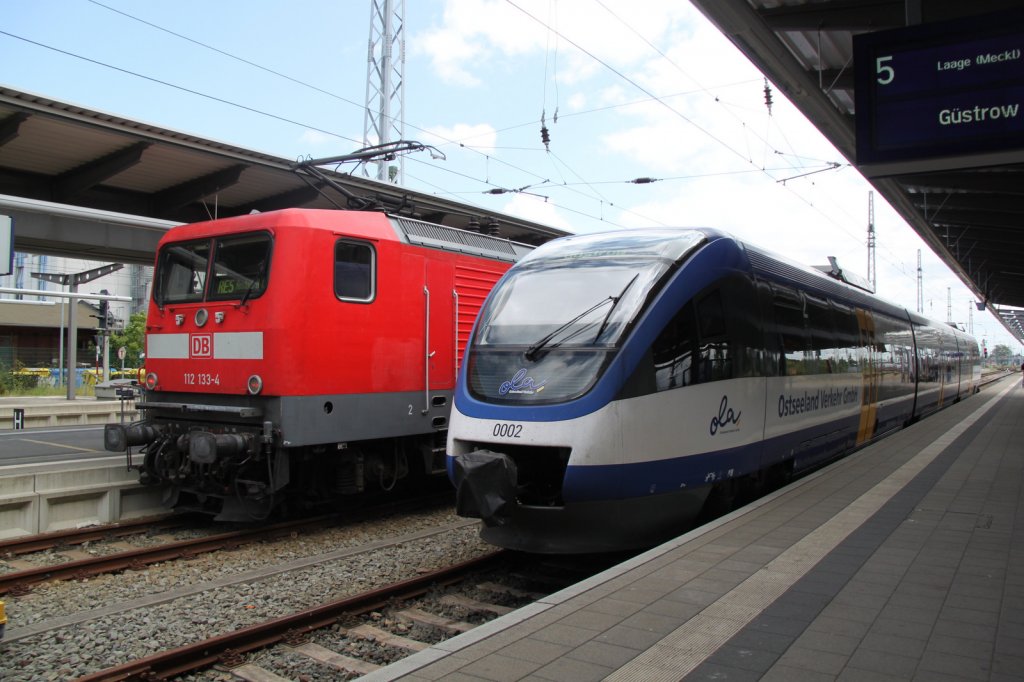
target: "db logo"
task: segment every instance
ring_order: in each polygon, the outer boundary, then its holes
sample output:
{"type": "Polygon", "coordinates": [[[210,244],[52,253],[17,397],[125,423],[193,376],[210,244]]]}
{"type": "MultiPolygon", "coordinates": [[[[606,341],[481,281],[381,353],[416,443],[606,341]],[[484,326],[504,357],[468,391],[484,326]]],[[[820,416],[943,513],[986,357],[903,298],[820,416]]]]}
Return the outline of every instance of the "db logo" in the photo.
{"type": "Polygon", "coordinates": [[[194,334],[190,336],[190,358],[212,358],[213,352],[213,344],[212,335],[208,334],[194,334]]]}

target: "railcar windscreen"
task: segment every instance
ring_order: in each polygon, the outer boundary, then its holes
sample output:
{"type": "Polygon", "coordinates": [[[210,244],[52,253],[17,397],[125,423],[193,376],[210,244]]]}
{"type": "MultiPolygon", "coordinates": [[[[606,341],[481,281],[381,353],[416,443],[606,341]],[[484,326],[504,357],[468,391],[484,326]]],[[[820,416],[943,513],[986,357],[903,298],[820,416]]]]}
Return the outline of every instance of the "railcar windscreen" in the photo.
{"type": "Polygon", "coordinates": [[[159,305],[216,300],[252,299],[263,293],[267,285],[272,242],[268,234],[262,232],[168,244],[160,250],[155,275],[154,299],[159,305]]]}
{"type": "Polygon", "coordinates": [[[474,395],[491,401],[544,403],[575,398],[587,392],[610,360],[621,340],[670,270],[706,239],[701,232],[666,231],[637,237],[594,235],[563,240],[540,247],[508,272],[484,308],[472,344],[468,369],[469,389],[474,395]]]}
{"type": "Polygon", "coordinates": [[[646,298],[647,294],[672,262],[649,261],[625,257],[592,261],[573,261],[557,267],[524,268],[510,274],[487,309],[476,344],[480,346],[512,345],[556,347],[563,346],[613,346],[626,325],[646,298]]]}
{"type": "Polygon", "coordinates": [[[576,236],[549,243],[531,253],[510,271],[481,316],[480,333],[474,341],[475,346],[524,345],[530,348],[566,346],[613,346],[667,271],[706,239],[703,233],[690,230],[655,230],[633,235],[619,233],[576,236]]]}

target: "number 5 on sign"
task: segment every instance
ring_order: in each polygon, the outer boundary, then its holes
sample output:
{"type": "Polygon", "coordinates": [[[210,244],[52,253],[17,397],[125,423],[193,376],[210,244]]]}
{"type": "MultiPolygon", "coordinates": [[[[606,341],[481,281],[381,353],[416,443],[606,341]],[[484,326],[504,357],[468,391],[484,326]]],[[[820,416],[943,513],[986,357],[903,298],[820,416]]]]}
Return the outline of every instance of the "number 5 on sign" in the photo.
{"type": "Polygon", "coordinates": [[[881,85],[889,85],[894,79],[895,73],[893,67],[886,62],[892,61],[892,56],[891,55],[876,58],[876,73],[878,74],[877,83],[881,85]]]}

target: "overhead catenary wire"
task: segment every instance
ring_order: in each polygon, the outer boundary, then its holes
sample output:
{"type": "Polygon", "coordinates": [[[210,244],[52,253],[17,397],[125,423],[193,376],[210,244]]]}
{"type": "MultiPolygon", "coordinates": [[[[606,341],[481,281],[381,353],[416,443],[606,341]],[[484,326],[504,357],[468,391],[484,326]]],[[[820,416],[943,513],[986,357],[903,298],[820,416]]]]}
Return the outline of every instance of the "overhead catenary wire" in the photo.
{"type": "MultiPolygon", "coordinates": [[[[28,41],[39,46],[54,50],[63,54],[95,64],[109,68],[168,87],[174,88],[216,102],[275,119],[289,124],[298,126],[348,141],[354,144],[360,144],[359,141],[339,133],[303,123],[292,118],[263,111],[254,107],[241,104],[190,88],[178,85],[165,80],[150,77],[132,70],[111,65],[63,50],[45,45],[36,41],[28,41]]],[[[361,109],[362,105],[296,78],[287,75],[276,70],[265,67],[249,60],[237,57],[223,50],[195,40],[176,32],[165,29],[153,23],[138,18],[94,0],[90,0],[95,6],[100,7],[138,21],[157,30],[163,31],[180,39],[185,40],[226,57],[234,59],[251,67],[259,69],[276,77],[283,78],[344,102],[350,105],[361,109]]],[[[492,155],[487,158],[512,170],[537,178],[541,177],[536,173],[511,163],[504,159],[492,155]]],[[[663,105],[667,104],[664,96],[659,96],[641,87],[641,89],[648,97],[647,101],[655,101],[663,105]]],[[[593,189],[597,183],[585,181],[581,183],[564,183],[560,186],[570,190],[575,186],[584,186],[593,189]]],[[[605,205],[615,205],[603,197],[597,200],[602,211],[596,219],[605,221],[604,211],[605,205]]],[[[430,165],[442,173],[452,173],[451,166],[430,165]]],[[[618,76],[635,85],[633,81],[620,72],[612,69],[618,76]]],[[[457,141],[438,136],[448,144],[459,144],[457,141]]],[[[708,135],[728,148],[726,143],[713,135],[708,135]]],[[[459,145],[472,152],[482,153],[465,145],[459,145]]],[[[504,183],[490,182],[491,187],[500,187],[504,183]]],[[[800,196],[804,202],[813,207],[814,203],[800,196]]],[[[595,57],[585,49],[581,51],[593,58],[595,57]]],[[[464,176],[479,182],[479,178],[471,176],[464,176]]],[[[425,129],[412,125],[410,127],[421,131],[425,129]]],[[[7,35],[21,39],[19,36],[4,32],[7,35]]],[[[559,208],[566,209],[565,205],[557,204],[559,208]]],[[[655,50],[660,54],[666,56],[661,50],[655,50]]],[[[563,161],[563,165],[569,169],[568,164],[563,161]]],[[[595,200],[595,196],[590,195],[590,200],[595,200]]],[[[743,154],[738,154],[739,158],[744,158],[743,154]]],[[[576,214],[586,214],[577,210],[576,214]]],[[[834,216],[828,216],[830,220],[834,220],[834,216]]],[[[668,106],[671,110],[675,111],[674,107],[668,106]]],[[[514,183],[518,186],[525,183],[514,183]]],[[[418,159],[414,163],[421,163],[418,159]]]]}
{"type": "MultiPolygon", "coordinates": [[[[125,17],[139,22],[145,25],[196,45],[215,52],[219,54],[265,72],[311,89],[337,99],[355,107],[362,109],[362,105],[324,89],[288,75],[274,69],[269,68],[252,61],[237,56],[201,41],[196,40],[177,32],[169,30],[154,23],[140,18],[123,11],[117,9],[96,0],[89,0],[92,4],[118,14],[125,17]]],[[[327,134],[336,136],[342,139],[353,141],[352,138],[323,130],[314,126],[305,126],[310,129],[327,134]]],[[[496,157],[495,160],[521,172],[527,172],[525,170],[496,157]]],[[[561,34],[556,27],[548,27],[549,31],[548,36],[554,35],[557,38],[561,38],[561,34]]],[[[668,59],[667,55],[651,43],[644,39],[647,44],[653,47],[663,58],[668,59]]],[[[649,95],[649,99],[663,103],[663,98],[644,92],[649,95]]],[[[424,132],[428,132],[423,129],[410,123],[409,127],[424,132]]],[[[234,104],[226,100],[222,98],[213,98],[228,104],[234,104]]],[[[258,113],[254,108],[242,106],[248,110],[258,113]]],[[[545,72],[545,99],[546,95],[547,74],[545,72]]],[[[303,124],[285,119],[281,119],[299,125],[303,124]]],[[[447,143],[456,143],[452,140],[446,140],[447,143]]],[[[599,3],[607,10],[608,8],[603,3],[599,3]]],[[[592,57],[594,56],[584,50],[584,52],[592,57]]],[[[165,83],[172,87],[177,87],[172,84],[165,83]]],[[[672,62],[675,67],[679,69],[678,65],[672,62]]],[[[555,84],[557,94],[557,81],[555,84]]],[[[442,135],[437,137],[445,139],[442,135]]],[[[190,91],[186,87],[184,91],[190,91]]],[[[265,114],[273,117],[273,114],[265,114]]],[[[542,140],[545,137],[542,132],[542,140]]],[[[138,74],[141,77],[145,78],[145,76],[138,74]]],[[[204,93],[193,93],[202,95],[204,93]]],[[[568,169],[569,164],[565,164],[568,169]]],[[[466,148],[473,151],[470,147],[466,148]]],[[[541,24],[546,26],[542,21],[541,24]]]]}

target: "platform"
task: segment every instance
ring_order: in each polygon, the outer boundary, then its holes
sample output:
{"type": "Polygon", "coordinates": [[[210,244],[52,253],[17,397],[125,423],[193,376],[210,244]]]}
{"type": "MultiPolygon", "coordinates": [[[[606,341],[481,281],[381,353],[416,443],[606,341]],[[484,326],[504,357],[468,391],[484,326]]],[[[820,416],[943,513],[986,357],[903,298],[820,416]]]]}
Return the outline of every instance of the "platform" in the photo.
{"type": "Polygon", "coordinates": [[[367,680],[766,680],[1024,680],[1024,470],[1024,392],[1019,374],[989,385],[983,392],[857,452],[750,505],[583,582],[363,678],[367,680]]]}
{"type": "Polygon", "coordinates": [[[79,396],[72,400],[55,396],[22,396],[16,397],[0,396],[0,431],[68,426],[95,425],[121,421],[123,412],[123,419],[131,421],[139,417],[133,400],[100,399],[90,396],[79,396]]]}

